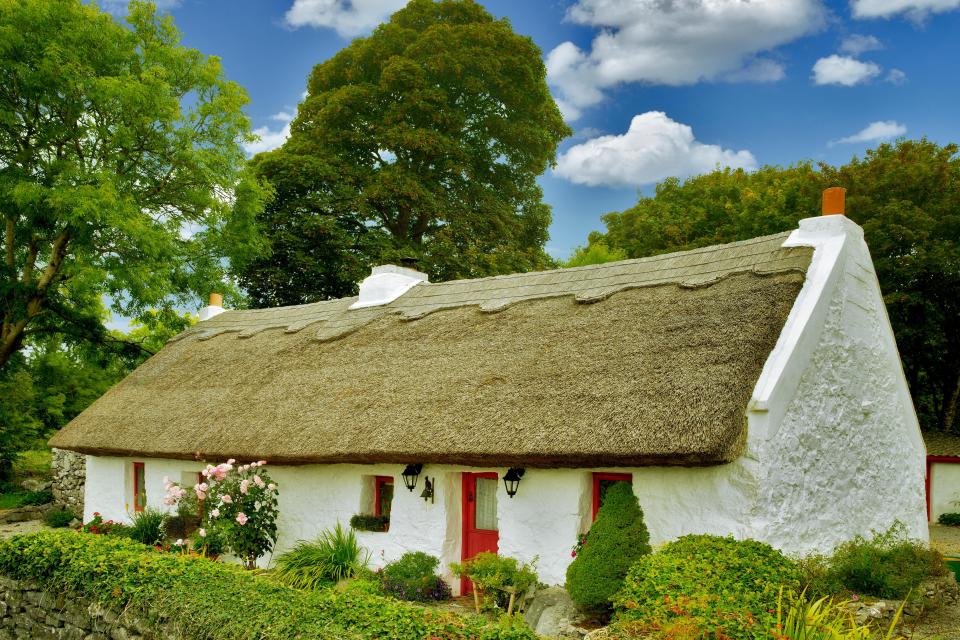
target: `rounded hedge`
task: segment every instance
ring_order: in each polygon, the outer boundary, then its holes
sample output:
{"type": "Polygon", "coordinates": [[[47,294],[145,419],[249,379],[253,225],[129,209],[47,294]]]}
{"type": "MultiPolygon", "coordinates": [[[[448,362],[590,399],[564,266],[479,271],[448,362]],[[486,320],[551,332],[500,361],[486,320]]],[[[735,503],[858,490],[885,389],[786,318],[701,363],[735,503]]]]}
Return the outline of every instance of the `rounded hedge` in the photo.
{"type": "Polygon", "coordinates": [[[614,597],[615,619],[618,623],[632,622],[652,632],[691,624],[710,637],[767,638],[776,623],[777,600],[781,590],[795,590],[799,584],[798,570],[794,562],[765,543],[710,535],[688,535],[666,545],[657,553],[641,558],[630,570],[619,593],[614,597]]]}
{"type": "Polygon", "coordinates": [[[566,576],[566,588],[574,602],[586,609],[601,612],[609,611],[611,604],[610,599],[620,588],[631,567],[637,560],[650,553],[649,535],[643,520],[643,513],[629,483],[623,482],[614,485],[608,490],[585,542],[574,560],[568,568],[566,576]]]}

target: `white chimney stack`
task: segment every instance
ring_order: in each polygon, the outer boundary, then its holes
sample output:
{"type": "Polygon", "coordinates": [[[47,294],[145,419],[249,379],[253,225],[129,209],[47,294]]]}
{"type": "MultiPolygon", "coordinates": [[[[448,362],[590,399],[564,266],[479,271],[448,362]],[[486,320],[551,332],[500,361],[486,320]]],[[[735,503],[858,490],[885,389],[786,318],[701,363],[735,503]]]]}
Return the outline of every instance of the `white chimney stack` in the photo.
{"type": "Polygon", "coordinates": [[[355,309],[388,304],[398,298],[413,287],[422,282],[429,282],[426,274],[414,269],[389,264],[373,267],[371,274],[360,283],[358,301],[351,305],[349,309],[355,309]]]}
{"type": "Polygon", "coordinates": [[[209,297],[209,302],[208,306],[201,308],[198,313],[201,322],[216,316],[224,312],[225,310],[223,306],[223,296],[219,293],[211,293],[209,297]]]}

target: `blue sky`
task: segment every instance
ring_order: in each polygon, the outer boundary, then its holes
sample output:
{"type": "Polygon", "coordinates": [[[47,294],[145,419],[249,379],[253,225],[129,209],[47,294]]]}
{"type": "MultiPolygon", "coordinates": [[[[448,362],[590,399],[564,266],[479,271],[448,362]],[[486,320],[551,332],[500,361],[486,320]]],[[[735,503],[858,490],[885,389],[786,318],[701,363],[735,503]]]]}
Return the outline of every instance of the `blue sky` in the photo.
{"type": "MultiPolygon", "coordinates": [[[[494,16],[509,18],[516,32],[531,36],[544,52],[551,88],[577,134],[561,145],[558,168],[541,177],[546,199],[555,215],[547,250],[563,258],[594,229],[602,229],[601,214],[627,208],[666,175],[691,175],[723,165],[751,167],[810,159],[842,164],[885,138],[926,136],[941,143],[960,140],[960,0],[749,0],[480,0],[494,16]]],[[[282,143],[286,116],[295,112],[312,66],[328,58],[404,4],[404,0],[162,0],[161,6],[173,15],[187,45],[221,58],[228,75],[250,93],[249,115],[263,135],[262,149],[282,143]]],[[[112,12],[122,13],[121,0],[101,0],[112,12]]]]}

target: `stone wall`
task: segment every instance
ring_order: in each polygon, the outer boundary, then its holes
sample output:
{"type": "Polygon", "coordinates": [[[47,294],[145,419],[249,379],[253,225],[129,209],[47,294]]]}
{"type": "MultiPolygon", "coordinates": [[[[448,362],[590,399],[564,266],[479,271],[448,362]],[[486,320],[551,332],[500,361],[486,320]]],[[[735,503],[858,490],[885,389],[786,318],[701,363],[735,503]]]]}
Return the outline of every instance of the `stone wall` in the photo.
{"type": "Polygon", "coordinates": [[[82,517],[84,510],[84,491],[86,475],[86,456],[69,451],[53,448],[52,453],[52,490],[56,504],[72,511],[82,517]]]}
{"type": "Polygon", "coordinates": [[[177,638],[176,634],[158,633],[146,622],[129,611],[117,612],[81,598],[69,597],[60,592],[46,591],[33,583],[15,580],[0,575],[0,640],[36,639],[41,640],[126,640],[164,638],[177,638]]]}
{"type": "Polygon", "coordinates": [[[881,627],[888,626],[894,615],[903,607],[900,624],[910,625],[926,613],[935,611],[945,606],[956,607],[960,601],[960,587],[951,572],[945,576],[927,580],[916,590],[908,602],[897,600],[860,599],[849,602],[847,606],[859,624],[874,624],[881,627]]]}

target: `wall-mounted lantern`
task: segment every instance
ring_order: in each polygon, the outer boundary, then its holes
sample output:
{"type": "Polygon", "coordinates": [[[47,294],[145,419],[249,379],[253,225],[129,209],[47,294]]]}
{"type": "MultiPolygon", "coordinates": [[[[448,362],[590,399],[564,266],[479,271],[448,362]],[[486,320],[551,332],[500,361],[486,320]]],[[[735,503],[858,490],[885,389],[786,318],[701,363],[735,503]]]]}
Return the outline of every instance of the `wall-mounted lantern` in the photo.
{"type": "Polygon", "coordinates": [[[522,477],[525,475],[525,468],[509,468],[503,479],[506,491],[511,500],[517,492],[518,486],[522,477]]]}
{"type": "Polygon", "coordinates": [[[405,487],[411,492],[415,489],[418,481],[418,478],[422,470],[423,466],[422,464],[408,464],[401,473],[405,487]]]}
{"type": "Polygon", "coordinates": [[[422,498],[426,501],[429,501],[431,504],[434,503],[434,493],[435,477],[432,481],[429,477],[425,476],[425,487],[423,491],[420,496],[422,498]]]}

